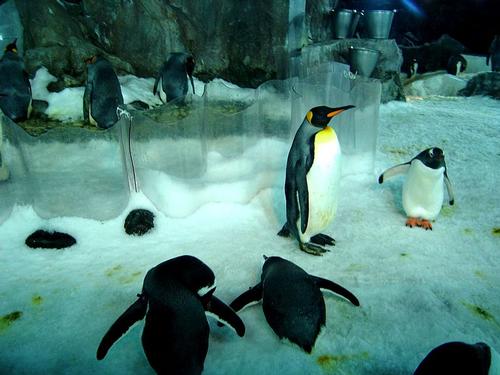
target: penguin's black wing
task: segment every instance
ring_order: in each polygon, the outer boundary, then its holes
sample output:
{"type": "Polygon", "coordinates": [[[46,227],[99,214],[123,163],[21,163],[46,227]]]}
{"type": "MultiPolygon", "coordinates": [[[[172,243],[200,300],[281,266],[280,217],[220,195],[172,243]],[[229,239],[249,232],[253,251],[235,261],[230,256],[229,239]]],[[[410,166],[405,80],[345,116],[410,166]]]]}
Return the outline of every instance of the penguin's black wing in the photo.
{"type": "Polygon", "coordinates": [[[214,316],[219,322],[229,325],[240,337],[243,337],[245,332],[245,327],[243,322],[235,312],[235,311],[219,299],[213,295],[212,296],[210,302],[207,307],[206,312],[210,315],[214,316]]]}
{"type": "Polygon", "coordinates": [[[359,300],[349,291],[338,284],[330,280],[314,276],[311,276],[316,284],[320,289],[325,289],[342,296],[350,301],[353,305],[358,306],[360,305],[359,300]]]}
{"type": "Polygon", "coordinates": [[[408,163],[403,163],[392,167],[387,169],[379,176],[378,180],[379,184],[381,184],[386,180],[396,175],[402,174],[407,172],[410,166],[410,162],[406,162],[408,163]]]}
{"type": "Polygon", "coordinates": [[[243,293],[233,301],[231,302],[230,307],[236,312],[242,309],[248,305],[260,301],[262,298],[262,283],[260,283],[243,293]]]}
{"type": "Polygon", "coordinates": [[[83,99],[83,115],[85,122],[89,122],[89,109],[91,104],[90,99],[91,94],[92,90],[92,84],[91,79],[87,78],[83,99]]]}
{"type": "Polygon", "coordinates": [[[298,168],[296,168],[296,182],[299,204],[301,223],[301,229],[302,233],[305,233],[308,224],[309,210],[309,198],[307,180],[307,174],[311,166],[312,162],[308,163],[308,159],[304,158],[299,160],[298,168]]]}
{"type": "Polygon", "coordinates": [[[143,319],[146,313],[148,301],[144,295],[139,295],[139,299],[130,306],[113,324],[104,336],[99,345],[96,356],[98,360],[102,360],[106,355],[108,351],[115,342],[128,331],[131,326],[138,321],[143,319]]]}
{"type": "Polygon", "coordinates": [[[161,76],[161,72],[162,71],[158,72],[157,76],[156,76],[154,85],[153,89],[153,93],[156,97],[158,86],[158,84],[161,76]]]}
{"type": "Polygon", "coordinates": [[[454,205],[454,194],[452,186],[448,176],[447,173],[446,169],[445,168],[444,176],[444,180],[447,190],[449,199],[449,203],[450,205],[454,205]]]}

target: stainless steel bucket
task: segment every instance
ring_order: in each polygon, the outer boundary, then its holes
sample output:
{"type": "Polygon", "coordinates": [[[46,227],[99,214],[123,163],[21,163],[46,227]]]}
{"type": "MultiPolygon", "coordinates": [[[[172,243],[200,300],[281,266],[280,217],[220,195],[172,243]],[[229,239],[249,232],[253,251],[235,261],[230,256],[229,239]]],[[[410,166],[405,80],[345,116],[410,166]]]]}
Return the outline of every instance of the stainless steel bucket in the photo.
{"type": "Polygon", "coordinates": [[[389,36],[391,28],[394,15],[397,10],[366,10],[364,16],[364,24],[366,32],[366,37],[376,39],[387,39],[389,36]]]}
{"type": "Polygon", "coordinates": [[[365,77],[370,77],[377,64],[380,53],[378,50],[371,49],[359,47],[351,47],[349,53],[351,69],[353,72],[365,77]]]}
{"type": "Polygon", "coordinates": [[[342,39],[350,37],[351,25],[353,21],[355,15],[355,11],[348,9],[340,9],[338,10],[333,10],[333,38],[338,39],[342,39]]]}

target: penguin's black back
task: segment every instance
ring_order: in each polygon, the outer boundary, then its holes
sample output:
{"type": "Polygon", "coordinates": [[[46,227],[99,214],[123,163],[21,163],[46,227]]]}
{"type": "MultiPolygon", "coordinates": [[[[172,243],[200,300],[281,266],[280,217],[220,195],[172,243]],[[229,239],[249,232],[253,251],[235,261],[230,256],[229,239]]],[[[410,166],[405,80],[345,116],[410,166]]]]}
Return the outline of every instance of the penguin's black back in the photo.
{"type": "Polygon", "coordinates": [[[313,280],[304,270],[283,258],[264,268],[262,277],[263,297],[263,309],[266,319],[271,327],[280,338],[284,337],[297,344],[307,352],[311,352],[321,327],[325,325],[326,315],[325,303],[321,292],[313,280]]]}
{"type": "Polygon", "coordinates": [[[184,287],[171,285],[163,292],[170,298],[159,300],[153,296],[149,296],[149,305],[142,337],[143,348],[149,363],[158,374],[184,374],[189,375],[200,374],[203,370],[205,358],[208,350],[209,328],[204,309],[198,297],[184,287]]]}
{"type": "Polygon", "coordinates": [[[5,114],[14,121],[26,120],[28,113],[28,109],[31,99],[31,88],[28,76],[24,69],[24,64],[22,58],[13,52],[7,51],[0,61],[0,107],[5,114]]]}

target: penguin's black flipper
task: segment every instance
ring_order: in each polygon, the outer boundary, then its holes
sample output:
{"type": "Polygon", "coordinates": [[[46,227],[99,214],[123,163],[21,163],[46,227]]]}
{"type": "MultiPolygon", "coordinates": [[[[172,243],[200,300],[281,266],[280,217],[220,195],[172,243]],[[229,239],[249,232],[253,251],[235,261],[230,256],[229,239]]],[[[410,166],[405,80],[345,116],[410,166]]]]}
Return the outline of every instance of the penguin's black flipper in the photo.
{"type": "Polygon", "coordinates": [[[321,289],[326,289],[332,292],[340,295],[349,300],[353,305],[358,306],[360,305],[359,300],[349,291],[338,284],[330,280],[314,276],[311,275],[317,286],[321,289]]]}
{"type": "Polygon", "coordinates": [[[379,176],[378,180],[379,184],[381,184],[386,180],[396,175],[402,174],[407,172],[410,166],[410,162],[400,164],[387,169],[379,176]]]}
{"type": "Polygon", "coordinates": [[[228,325],[239,335],[237,336],[243,337],[245,333],[245,327],[243,322],[235,312],[235,311],[219,299],[213,295],[212,296],[210,302],[207,307],[206,311],[220,322],[224,324],[228,325]]]}
{"type": "Polygon", "coordinates": [[[446,170],[445,169],[444,176],[444,180],[447,190],[449,199],[449,203],[450,205],[454,205],[454,194],[452,186],[447,174],[446,170]]]}
{"type": "Polygon", "coordinates": [[[308,171],[305,166],[299,166],[296,170],[297,173],[296,178],[296,182],[299,204],[301,224],[301,232],[305,233],[308,224],[309,212],[309,197],[307,181],[307,173],[308,171]]]}
{"type": "Polygon", "coordinates": [[[158,84],[160,79],[161,73],[160,71],[156,77],[153,89],[153,93],[155,97],[157,94],[158,84]]]}
{"type": "Polygon", "coordinates": [[[139,299],[130,306],[113,324],[106,333],[101,341],[97,350],[96,357],[99,361],[104,358],[111,347],[117,340],[127,332],[132,325],[138,321],[143,319],[146,313],[148,302],[147,297],[143,295],[139,295],[139,299]]]}
{"type": "Polygon", "coordinates": [[[248,305],[260,301],[262,298],[262,283],[260,283],[243,293],[233,301],[231,302],[230,306],[235,312],[239,311],[248,305]]]}

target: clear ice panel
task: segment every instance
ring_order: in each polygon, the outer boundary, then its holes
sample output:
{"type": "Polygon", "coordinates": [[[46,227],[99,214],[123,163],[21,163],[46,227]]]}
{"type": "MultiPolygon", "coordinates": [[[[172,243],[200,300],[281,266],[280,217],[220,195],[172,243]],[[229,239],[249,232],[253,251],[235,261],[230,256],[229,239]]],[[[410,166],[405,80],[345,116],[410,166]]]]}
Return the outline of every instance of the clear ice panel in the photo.
{"type": "Polygon", "coordinates": [[[120,214],[128,202],[129,190],[124,162],[120,136],[120,122],[110,129],[90,131],[86,129],[68,128],[53,129],[37,137],[30,136],[16,124],[10,122],[10,128],[16,127],[10,132],[9,147],[6,153],[6,163],[11,172],[9,183],[17,190],[13,198],[17,204],[32,204],[38,215],[43,218],[66,216],[73,216],[103,220],[114,218],[120,214]]]}

